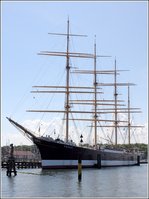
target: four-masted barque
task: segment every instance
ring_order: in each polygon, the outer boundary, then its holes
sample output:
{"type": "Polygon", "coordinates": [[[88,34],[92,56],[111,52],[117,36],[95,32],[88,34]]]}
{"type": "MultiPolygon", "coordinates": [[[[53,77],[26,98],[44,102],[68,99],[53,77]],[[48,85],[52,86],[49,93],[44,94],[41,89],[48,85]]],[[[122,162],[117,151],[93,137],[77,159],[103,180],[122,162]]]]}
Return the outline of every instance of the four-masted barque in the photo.
{"type": "Polygon", "coordinates": [[[66,58],[66,85],[54,86],[53,85],[33,86],[33,88],[38,89],[31,92],[35,93],[65,93],[64,110],[28,110],[28,112],[41,112],[53,114],[57,112],[65,114],[64,120],[65,122],[65,140],[59,137],[55,139],[51,136],[37,136],[31,131],[12,119],[7,117],[10,122],[21,131],[23,131],[33,142],[38,148],[40,152],[42,161],[42,169],[57,168],[75,168],[78,164],[78,158],[82,158],[82,167],[94,167],[98,164],[99,156],[100,160],[101,166],[110,166],[133,165],[137,164],[137,157],[139,154],[135,151],[128,151],[125,149],[121,149],[117,147],[118,141],[118,128],[126,128],[128,136],[128,145],[130,142],[131,128],[136,128],[141,126],[131,124],[131,113],[139,113],[139,108],[130,108],[130,86],[135,85],[131,83],[121,83],[117,82],[117,75],[119,75],[122,70],[117,70],[116,61],[115,58],[114,69],[106,70],[97,70],[97,57],[109,57],[107,56],[101,56],[96,54],[96,40],[94,44],[94,52],[90,53],[70,52],[70,38],[76,36],[86,36],[84,35],[70,34],[69,19],[67,22],[67,33],[50,33],[48,34],[58,35],[66,37],[67,45],[66,51],[64,52],[43,51],[39,53],[40,55],[51,56],[62,56],[66,58]],[[87,126],[91,127],[94,137],[94,142],[92,146],[83,144],[83,137],[80,133],[80,142],[78,145],[73,141],[69,139],[70,131],[70,124],[71,120],[84,123],[87,126]],[[109,147],[104,147],[98,143],[98,134],[100,134],[100,128],[106,128],[110,129],[114,128],[114,143],[109,147]],[[88,59],[93,59],[93,70],[86,70],[72,69],[70,62],[71,58],[88,59]],[[79,86],[70,84],[70,73],[80,75],[90,75],[92,78],[92,85],[88,87],[84,81],[85,85],[79,86]],[[118,100],[118,87],[121,87],[124,86],[128,88],[128,97],[127,104],[122,104],[123,100],[118,100]],[[104,99],[99,98],[99,94],[104,94],[101,89],[105,87],[110,89],[109,90],[113,89],[114,94],[112,99],[104,99]],[[113,83],[102,83],[97,81],[98,77],[103,75],[109,75],[113,77],[113,83]],[[92,95],[92,99],[75,99],[69,97],[74,94],[72,93],[85,94],[89,93],[92,95]],[[127,115],[127,121],[120,120],[118,116],[121,112],[127,115]],[[114,114],[114,119],[102,119],[101,115],[107,115],[109,114],[114,114]],[[82,110],[76,110],[74,106],[79,105],[82,107],[87,107],[82,110]],[[78,117],[82,114],[86,114],[88,117],[78,117]],[[77,117],[72,117],[72,114],[77,115],[77,117]],[[87,124],[91,123],[90,126],[87,124]]]}

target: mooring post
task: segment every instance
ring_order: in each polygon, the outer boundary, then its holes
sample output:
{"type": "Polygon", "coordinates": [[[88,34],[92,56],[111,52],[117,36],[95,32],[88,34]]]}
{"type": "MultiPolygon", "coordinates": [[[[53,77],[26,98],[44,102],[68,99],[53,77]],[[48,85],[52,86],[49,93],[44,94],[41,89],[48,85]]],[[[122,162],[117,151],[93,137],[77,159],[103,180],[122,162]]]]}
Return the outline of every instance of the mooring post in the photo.
{"type": "Polygon", "coordinates": [[[140,156],[138,154],[137,159],[137,165],[140,166],[140,156]]]}
{"type": "Polygon", "coordinates": [[[7,168],[6,175],[10,177],[11,177],[11,173],[14,172],[15,177],[17,174],[17,172],[15,166],[15,159],[13,154],[14,150],[13,144],[11,144],[10,147],[11,147],[10,156],[7,162],[7,168]]]}
{"type": "Polygon", "coordinates": [[[82,178],[82,161],[80,156],[79,155],[78,162],[78,181],[80,182],[82,178]]]}
{"type": "Polygon", "coordinates": [[[100,169],[101,169],[101,155],[99,154],[97,154],[97,168],[100,169]]]}

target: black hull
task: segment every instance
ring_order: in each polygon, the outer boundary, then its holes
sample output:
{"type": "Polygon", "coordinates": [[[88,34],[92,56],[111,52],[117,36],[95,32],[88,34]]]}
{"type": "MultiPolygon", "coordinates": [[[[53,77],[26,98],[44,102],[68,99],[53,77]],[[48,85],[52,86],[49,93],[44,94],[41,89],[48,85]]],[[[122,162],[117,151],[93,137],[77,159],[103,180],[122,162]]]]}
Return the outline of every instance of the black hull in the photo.
{"type": "Polygon", "coordinates": [[[42,168],[44,169],[53,168],[76,168],[78,164],[78,158],[80,157],[82,161],[82,166],[85,167],[96,167],[99,162],[96,160],[100,158],[100,163],[102,167],[105,166],[121,166],[136,165],[137,163],[137,154],[132,153],[128,153],[121,151],[112,150],[106,149],[102,150],[98,149],[93,149],[76,146],[64,143],[60,143],[40,138],[34,138],[33,141],[35,143],[39,150],[41,155],[42,164],[42,168]]]}
{"type": "Polygon", "coordinates": [[[117,150],[107,149],[98,149],[88,148],[76,146],[73,142],[69,143],[67,141],[67,143],[59,139],[54,140],[50,137],[37,137],[27,129],[13,120],[9,118],[7,118],[11,123],[18,127],[21,131],[25,132],[28,137],[35,143],[39,150],[41,155],[42,164],[42,168],[44,169],[53,168],[76,168],[78,165],[78,159],[81,158],[82,162],[82,167],[94,167],[98,165],[99,167],[108,166],[122,166],[139,165],[139,161],[138,154],[134,153],[117,150]]]}

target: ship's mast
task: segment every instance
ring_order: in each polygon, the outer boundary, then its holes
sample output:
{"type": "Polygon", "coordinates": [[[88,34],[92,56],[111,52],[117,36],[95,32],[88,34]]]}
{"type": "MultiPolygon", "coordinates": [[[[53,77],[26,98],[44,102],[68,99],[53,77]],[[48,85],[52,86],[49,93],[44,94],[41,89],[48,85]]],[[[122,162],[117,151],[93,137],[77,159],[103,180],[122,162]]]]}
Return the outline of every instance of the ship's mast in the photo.
{"type": "Polygon", "coordinates": [[[66,60],[66,103],[65,107],[66,113],[66,141],[68,141],[69,127],[69,111],[70,107],[69,102],[69,80],[70,72],[69,57],[69,20],[68,18],[67,25],[67,45],[66,60]]]}
{"type": "Polygon", "coordinates": [[[130,144],[130,124],[131,126],[130,121],[130,88],[128,84],[128,144],[130,144]]]}
{"type": "Polygon", "coordinates": [[[114,93],[115,107],[115,145],[117,145],[117,122],[118,124],[117,119],[117,94],[118,96],[117,91],[117,79],[116,64],[116,57],[115,59],[115,63],[114,78],[114,93]]]}
{"type": "MultiPolygon", "coordinates": [[[[94,48],[94,111],[95,109],[94,117],[94,132],[95,136],[94,134],[95,140],[95,148],[97,145],[97,116],[98,118],[97,113],[97,82],[96,67],[96,41],[95,39],[94,48]]],[[[96,40],[96,35],[95,38],[96,40]]]]}

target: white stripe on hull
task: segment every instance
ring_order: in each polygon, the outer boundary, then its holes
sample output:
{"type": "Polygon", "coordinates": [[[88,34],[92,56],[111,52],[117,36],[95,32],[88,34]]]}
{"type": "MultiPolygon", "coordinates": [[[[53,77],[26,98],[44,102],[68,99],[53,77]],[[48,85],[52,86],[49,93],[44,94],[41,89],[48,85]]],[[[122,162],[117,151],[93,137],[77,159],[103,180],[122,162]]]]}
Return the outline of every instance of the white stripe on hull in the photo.
{"type": "Polygon", "coordinates": [[[101,166],[119,166],[130,165],[134,165],[138,163],[136,161],[124,160],[119,161],[115,160],[101,160],[101,166]]]}
{"type": "MultiPolygon", "coordinates": [[[[78,164],[78,160],[42,160],[42,166],[77,166],[78,164]]],[[[97,161],[95,160],[82,160],[82,165],[89,166],[91,166],[97,163],[97,161]]]]}
{"type": "MultiPolygon", "coordinates": [[[[42,160],[42,168],[63,168],[67,167],[65,168],[77,167],[78,163],[78,160],[42,160]]],[[[130,165],[134,165],[138,162],[134,161],[129,161],[125,160],[124,162],[124,160],[120,161],[114,160],[101,160],[101,166],[119,166],[130,165]]],[[[96,165],[97,164],[97,160],[82,160],[82,166],[87,167],[92,167],[96,165]]]]}

